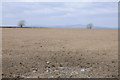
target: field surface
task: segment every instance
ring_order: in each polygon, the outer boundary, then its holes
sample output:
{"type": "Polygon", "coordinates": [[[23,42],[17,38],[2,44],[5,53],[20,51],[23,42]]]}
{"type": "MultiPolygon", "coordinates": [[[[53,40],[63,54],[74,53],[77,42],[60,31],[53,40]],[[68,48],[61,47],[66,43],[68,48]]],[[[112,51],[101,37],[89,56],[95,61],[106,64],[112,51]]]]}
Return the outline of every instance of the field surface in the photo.
{"type": "Polygon", "coordinates": [[[2,67],[3,75],[2,73],[3,78],[14,77],[35,78],[106,78],[117,77],[118,73],[118,31],[116,30],[97,30],[77,29],[58,29],[38,28],[3,28],[2,31],[2,67]]]}

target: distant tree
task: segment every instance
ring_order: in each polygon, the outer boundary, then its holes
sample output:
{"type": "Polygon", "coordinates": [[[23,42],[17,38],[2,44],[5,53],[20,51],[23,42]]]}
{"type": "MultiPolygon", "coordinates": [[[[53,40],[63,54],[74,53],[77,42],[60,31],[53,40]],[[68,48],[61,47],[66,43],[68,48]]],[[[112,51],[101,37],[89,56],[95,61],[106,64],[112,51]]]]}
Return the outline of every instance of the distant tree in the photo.
{"type": "Polygon", "coordinates": [[[19,25],[22,29],[23,26],[25,26],[25,22],[26,21],[22,20],[20,22],[19,20],[18,27],[19,25]]]}
{"type": "Polygon", "coordinates": [[[87,29],[92,29],[93,25],[94,24],[89,23],[91,24],[87,24],[87,29]]]}

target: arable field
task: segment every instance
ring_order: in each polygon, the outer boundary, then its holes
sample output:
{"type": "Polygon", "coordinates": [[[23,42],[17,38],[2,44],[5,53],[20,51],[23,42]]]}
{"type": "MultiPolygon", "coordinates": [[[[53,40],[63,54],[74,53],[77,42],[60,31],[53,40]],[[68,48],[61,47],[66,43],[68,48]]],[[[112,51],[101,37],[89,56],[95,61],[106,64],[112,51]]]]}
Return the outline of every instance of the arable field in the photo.
{"type": "Polygon", "coordinates": [[[21,77],[28,78],[108,78],[117,77],[118,73],[118,31],[116,30],[98,30],[90,29],[92,30],[84,29],[59,29],[39,28],[3,28],[2,31],[2,77],[5,78],[21,77]]]}

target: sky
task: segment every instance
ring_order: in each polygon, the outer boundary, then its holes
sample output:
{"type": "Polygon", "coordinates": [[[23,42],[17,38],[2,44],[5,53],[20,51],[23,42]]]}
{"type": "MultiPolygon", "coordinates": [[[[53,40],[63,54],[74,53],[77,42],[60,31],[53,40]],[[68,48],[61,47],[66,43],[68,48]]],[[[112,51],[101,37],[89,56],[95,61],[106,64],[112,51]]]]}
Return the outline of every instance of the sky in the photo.
{"type": "Polygon", "coordinates": [[[10,26],[8,25],[16,26],[20,20],[25,20],[26,24],[26,26],[32,26],[36,25],[43,26],[47,26],[64,25],[74,25],[78,24],[85,25],[89,23],[91,23],[97,26],[105,27],[114,28],[118,27],[118,3],[116,2],[3,2],[2,5],[2,24],[0,24],[1,25],[5,25],[10,26]]]}

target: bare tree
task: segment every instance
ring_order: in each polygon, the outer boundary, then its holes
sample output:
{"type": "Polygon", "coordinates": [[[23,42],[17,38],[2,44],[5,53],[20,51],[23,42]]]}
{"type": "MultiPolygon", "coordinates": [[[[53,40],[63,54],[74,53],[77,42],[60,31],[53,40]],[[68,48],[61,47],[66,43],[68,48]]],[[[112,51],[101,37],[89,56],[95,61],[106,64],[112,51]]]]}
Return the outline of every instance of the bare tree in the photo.
{"type": "Polygon", "coordinates": [[[19,25],[22,29],[23,26],[25,26],[25,22],[26,21],[22,20],[20,22],[19,20],[18,27],[19,25]]]}
{"type": "Polygon", "coordinates": [[[91,24],[87,24],[87,29],[92,29],[93,25],[94,24],[89,23],[91,24]]]}

